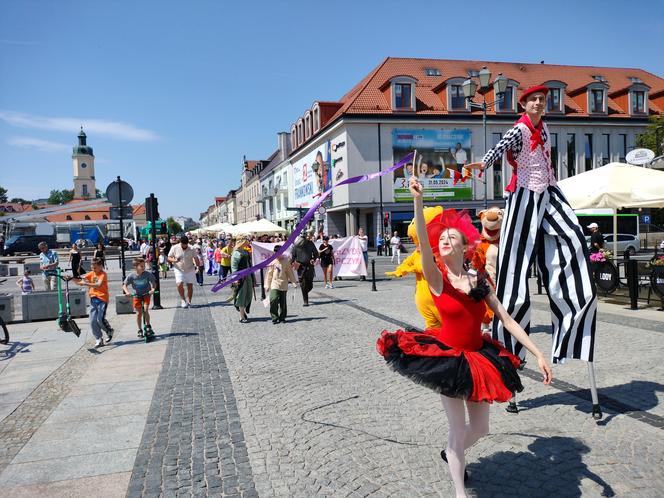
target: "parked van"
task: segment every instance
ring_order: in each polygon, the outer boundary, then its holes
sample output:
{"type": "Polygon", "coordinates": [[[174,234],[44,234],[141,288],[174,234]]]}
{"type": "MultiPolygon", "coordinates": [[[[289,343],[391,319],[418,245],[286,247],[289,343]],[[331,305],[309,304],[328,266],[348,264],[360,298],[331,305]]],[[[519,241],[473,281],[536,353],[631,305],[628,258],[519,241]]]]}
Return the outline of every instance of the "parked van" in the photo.
{"type": "Polygon", "coordinates": [[[5,241],[4,250],[4,254],[8,256],[25,253],[30,254],[39,254],[40,252],[38,246],[41,241],[46,242],[50,248],[57,249],[57,240],[55,235],[12,235],[5,241]]]}

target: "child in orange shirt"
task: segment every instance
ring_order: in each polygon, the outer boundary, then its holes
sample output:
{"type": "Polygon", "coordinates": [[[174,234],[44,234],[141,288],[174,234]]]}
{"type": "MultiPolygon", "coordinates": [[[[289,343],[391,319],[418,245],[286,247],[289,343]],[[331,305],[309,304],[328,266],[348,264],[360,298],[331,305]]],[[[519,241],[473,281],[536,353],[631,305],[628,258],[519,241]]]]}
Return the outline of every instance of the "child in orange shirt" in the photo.
{"type": "Polygon", "coordinates": [[[100,258],[94,258],[92,261],[92,270],[74,281],[79,285],[89,287],[90,305],[90,311],[89,316],[91,329],[96,340],[95,349],[105,345],[102,334],[102,329],[107,332],[107,342],[112,341],[112,329],[107,329],[103,322],[107,305],[109,301],[108,278],[107,273],[103,270],[104,261],[100,258]]]}

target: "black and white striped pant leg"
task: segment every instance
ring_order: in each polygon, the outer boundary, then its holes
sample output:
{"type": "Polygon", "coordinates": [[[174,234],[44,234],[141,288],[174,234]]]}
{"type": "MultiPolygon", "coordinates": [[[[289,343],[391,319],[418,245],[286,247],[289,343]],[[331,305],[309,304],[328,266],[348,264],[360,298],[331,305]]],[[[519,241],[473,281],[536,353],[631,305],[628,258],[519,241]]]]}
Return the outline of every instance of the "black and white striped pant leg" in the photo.
{"type": "Polygon", "coordinates": [[[542,224],[542,241],[538,261],[544,284],[547,289],[551,308],[553,331],[552,361],[557,362],[570,358],[592,361],[594,348],[597,302],[595,286],[592,280],[588,263],[586,241],[575,214],[560,191],[557,187],[548,187],[549,199],[542,224]]]}
{"type": "MultiPolygon", "coordinates": [[[[508,313],[529,333],[530,323],[530,301],[528,283],[528,271],[534,260],[539,228],[544,212],[545,203],[548,193],[539,194],[524,188],[517,188],[508,198],[502,225],[497,267],[496,295],[508,313]]],[[[497,318],[493,324],[493,337],[505,345],[506,349],[523,357],[522,346],[508,332],[497,318]]]]}

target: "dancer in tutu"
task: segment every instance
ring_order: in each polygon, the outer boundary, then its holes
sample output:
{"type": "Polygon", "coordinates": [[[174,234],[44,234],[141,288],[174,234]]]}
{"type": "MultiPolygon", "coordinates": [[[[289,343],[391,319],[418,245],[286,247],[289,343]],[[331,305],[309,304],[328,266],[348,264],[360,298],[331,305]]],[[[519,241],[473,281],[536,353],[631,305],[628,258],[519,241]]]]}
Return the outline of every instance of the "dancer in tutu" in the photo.
{"type": "Polygon", "coordinates": [[[411,177],[409,187],[414,199],[415,222],[420,245],[423,272],[442,321],[442,326],[422,333],[401,331],[393,332],[384,331],[376,344],[378,351],[397,372],[440,393],[449,424],[448,445],[440,454],[448,463],[458,497],[466,497],[464,484],[465,464],[464,451],[489,432],[489,402],[507,402],[515,393],[523,389],[517,370],[520,360],[487,334],[481,334],[481,323],[485,313],[485,302],[491,307],[497,320],[501,320],[510,334],[535,356],[545,384],[551,383],[552,374],[544,356],[524,331],[507,312],[487,283],[484,275],[471,275],[464,266],[465,260],[470,258],[479,239],[479,235],[468,215],[446,208],[438,219],[425,223],[423,211],[422,187],[417,178],[411,177]],[[465,414],[466,408],[470,417],[467,425],[465,414]]]}

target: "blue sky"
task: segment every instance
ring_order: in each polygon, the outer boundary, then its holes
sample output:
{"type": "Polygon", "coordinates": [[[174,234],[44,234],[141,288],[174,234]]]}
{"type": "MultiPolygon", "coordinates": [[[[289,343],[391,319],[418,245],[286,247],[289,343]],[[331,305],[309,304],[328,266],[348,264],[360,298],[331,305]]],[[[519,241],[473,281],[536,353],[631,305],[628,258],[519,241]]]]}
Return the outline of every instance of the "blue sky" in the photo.
{"type": "Polygon", "coordinates": [[[72,188],[71,148],[82,123],[95,152],[97,184],[102,189],[119,174],[133,185],[138,200],[154,192],[160,200],[160,214],[197,216],[213,199],[238,185],[242,158],[264,159],[276,148],[276,132],[285,131],[316,100],[337,100],[386,56],[476,59],[643,68],[664,77],[664,1],[612,1],[505,2],[349,1],[153,1],[4,1],[0,2],[0,184],[9,190],[9,197],[44,198],[52,188],[72,188]],[[493,13],[491,17],[469,19],[479,13],[493,13]]]}

